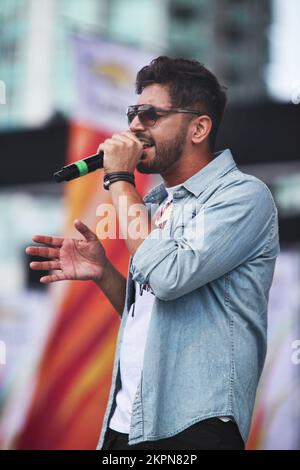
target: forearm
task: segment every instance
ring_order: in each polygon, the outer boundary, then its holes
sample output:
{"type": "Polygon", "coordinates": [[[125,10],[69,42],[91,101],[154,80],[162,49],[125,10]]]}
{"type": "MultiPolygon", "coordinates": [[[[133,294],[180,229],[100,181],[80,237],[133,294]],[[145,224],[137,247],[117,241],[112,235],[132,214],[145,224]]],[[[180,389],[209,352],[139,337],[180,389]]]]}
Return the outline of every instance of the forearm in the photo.
{"type": "Polygon", "coordinates": [[[123,181],[119,181],[114,183],[110,186],[110,190],[112,201],[117,213],[121,231],[126,243],[128,249],[131,255],[133,256],[139,246],[153,229],[155,228],[151,220],[150,214],[148,214],[147,209],[140,194],[137,191],[135,187],[128,182],[123,181]]]}
{"type": "Polygon", "coordinates": [[[101,289],[112,305],[121,316],[124,308],[126,292],[126,278],[108,261],[106,265],[104,273],[100,280],[95,280],[96,285],[101,289]]]}

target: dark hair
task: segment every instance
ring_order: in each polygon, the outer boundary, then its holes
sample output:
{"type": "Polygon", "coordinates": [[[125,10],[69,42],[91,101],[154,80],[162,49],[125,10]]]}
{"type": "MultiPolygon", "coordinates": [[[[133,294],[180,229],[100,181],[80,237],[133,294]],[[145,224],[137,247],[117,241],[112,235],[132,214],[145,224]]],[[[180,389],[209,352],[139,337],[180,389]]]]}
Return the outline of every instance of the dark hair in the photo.
{"type": "Polygon", "coordinates": [[[164,56],[159,56],[148,65],[143,67],[137,74],[136,83],[136,90],[137,94],[141,94],[144,88],[152,84],[162,84],[168,87],[169,92],[172,104],[175,107],[193,108],[206,113],[212,119],[212,129],[209,136],[209,142],[211,150],[214,149],[217,132],[222,117],[226,102],[225,88],[220,85],[214,74],[205,68],[203,64],[195,60],[179,59],[174,59],[164,56]]]}

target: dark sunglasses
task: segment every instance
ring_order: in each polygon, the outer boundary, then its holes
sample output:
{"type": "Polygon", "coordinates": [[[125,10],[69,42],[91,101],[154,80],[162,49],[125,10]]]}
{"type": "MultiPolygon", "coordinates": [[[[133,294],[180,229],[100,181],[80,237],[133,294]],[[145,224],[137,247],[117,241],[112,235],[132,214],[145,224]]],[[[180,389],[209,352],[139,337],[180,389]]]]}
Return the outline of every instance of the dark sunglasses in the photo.
{"type": "Polygon", "coordinates": [[[128,107],[126,113],[129,126],[134,118],[138,115],[139,120],[142,125],[146,127],[150,127],[154,126],[160,116],[158,113],[168,114],[171,113],[185,113],[199,115],[204,115],[200,112],[195,110],[189,110],[178,108],[165,109],[159,108],[149,104],[144,104],[140,105],[132,105],[128,107]]]}

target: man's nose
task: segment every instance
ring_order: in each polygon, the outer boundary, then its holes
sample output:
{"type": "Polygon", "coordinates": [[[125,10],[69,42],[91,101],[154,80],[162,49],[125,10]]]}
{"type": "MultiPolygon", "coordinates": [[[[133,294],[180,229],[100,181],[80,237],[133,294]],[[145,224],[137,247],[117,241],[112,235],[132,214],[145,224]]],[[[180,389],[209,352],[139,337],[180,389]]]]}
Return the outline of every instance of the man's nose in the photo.
{"type": "Polygon", "coordinates": [[[140,121],[138,117],[138,115],[136,115],[130,124],[129,128],[131,132],[144,131],[146,129],[145,127],[140,121]]]}

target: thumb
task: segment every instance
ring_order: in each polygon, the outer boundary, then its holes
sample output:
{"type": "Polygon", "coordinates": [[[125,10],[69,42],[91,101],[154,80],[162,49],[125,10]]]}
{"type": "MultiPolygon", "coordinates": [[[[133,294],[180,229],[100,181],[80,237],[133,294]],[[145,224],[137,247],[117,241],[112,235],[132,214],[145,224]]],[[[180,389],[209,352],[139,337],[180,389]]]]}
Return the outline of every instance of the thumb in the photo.
{"type": "Polygon", "coordinates": [[[81,220],[77,219],[74,221],[74,225],[77,231],[78,231],[84,236],[87,241],[98,241],[98,239],[95,233],[90,230],[81,220]]]}

